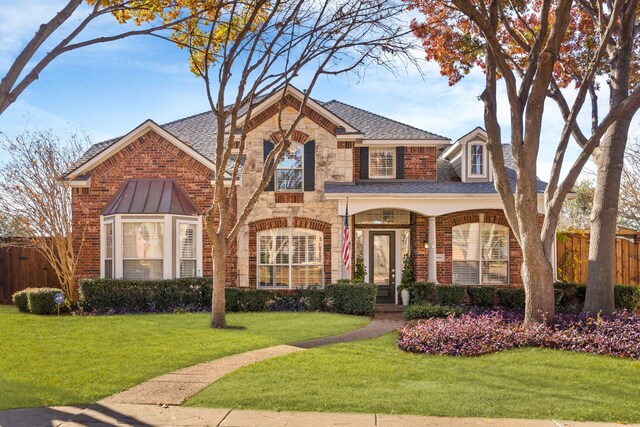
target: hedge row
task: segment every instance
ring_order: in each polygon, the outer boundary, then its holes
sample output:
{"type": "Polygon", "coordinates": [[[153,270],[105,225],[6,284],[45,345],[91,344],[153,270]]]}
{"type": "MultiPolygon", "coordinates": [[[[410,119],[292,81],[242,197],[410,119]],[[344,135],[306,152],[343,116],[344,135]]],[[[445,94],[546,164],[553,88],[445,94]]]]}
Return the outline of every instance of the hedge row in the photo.
{"type": "MultiPolygon", "coordinates": [[[[63,291],[57,288],[26,288],[24,290],[14,293],[12,297],[13,302],[21,312],[29,312],[35,314],[51,315],[58,312],[58,307],[53,299],[54,295],[63,291]]],[[[69,312],[69,307],[67,303],[61,305],[61,312],[69,312]]]]}
{"type": "MultiPolygon", "coordinates": [[[[411,304],[432,303],[445,306],[459,306],[465,303],[471,306],[487,308],[498,306],[514,310],[523,310],[525,305],[525,293],[523,288],[501,288],[489,286],[463,286],[441,285],[423,282],[418,282],[405,287],[410,291],[410,300],[411,304]]],[[[586,292],[586,286],[581,284],[557,282],[554,286],[556,305],[561,308],[568,310],[580,310],[584,304],[586,292]]],[[[614,289],[616,309],[625,309],[632,312],[640,306],[640,286],[628,285],[615,285],[614,289]]]]}
{"type": "MultiPolygon", "coordinates": [[[[179,311],[210,311],[212,282],[210,278],[190,278],[149,281],[138,281],[115,279],[87,279],[80,282],[80,305],[85,312],[97,314],[174,312],[179,311]]],[[[227,288],[225,293],[226,310],[231,312],[248,311],[327,311],[346,314],[373,315],[377,288],[373,285],[340,283],[326,286],[322,289],[312,288],[288,292],[254,289],[227,288]]]]}

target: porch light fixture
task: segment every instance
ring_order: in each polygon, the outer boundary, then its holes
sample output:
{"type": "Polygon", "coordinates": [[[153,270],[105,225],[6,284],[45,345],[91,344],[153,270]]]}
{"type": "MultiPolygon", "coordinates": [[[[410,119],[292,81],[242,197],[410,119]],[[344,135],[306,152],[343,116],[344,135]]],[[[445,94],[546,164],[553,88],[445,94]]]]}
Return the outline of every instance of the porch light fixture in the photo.
{"type": "Polygon", "coordinates": [[[425,240],[424,243],[424,247],[425,249],[429,249],[429,245],[428,240],[425,240]]]}

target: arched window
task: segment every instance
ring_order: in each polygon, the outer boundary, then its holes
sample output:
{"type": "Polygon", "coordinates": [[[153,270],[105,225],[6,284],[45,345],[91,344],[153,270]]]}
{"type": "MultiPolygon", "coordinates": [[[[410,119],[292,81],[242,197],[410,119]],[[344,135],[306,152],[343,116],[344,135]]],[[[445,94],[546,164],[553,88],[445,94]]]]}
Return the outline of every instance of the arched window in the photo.
{"type": "Polygon", "coordinates": [[[471,223],[452,227],[452,246],[453,282],[457,284],[509,284],[509,228],[501,225],[489,223],[471,223]]]}
{"type": "Polygon", "coordinates": [[[280,162],[277,167],[275,179],[275,187],[276,191],[290,192],[291,191],[303,191],[303,165],[304,161],[303,146],[300,144],[292,143],[280,162]]]}
{"type": "Polygon", "coordinates": [[[297,228],[279,228],[259,232],[257,236],[258,246],[258,287],[265,288],[305,288],[312,285],[323,286],[323,236],[321,232],[312,230],[297,228]]]}

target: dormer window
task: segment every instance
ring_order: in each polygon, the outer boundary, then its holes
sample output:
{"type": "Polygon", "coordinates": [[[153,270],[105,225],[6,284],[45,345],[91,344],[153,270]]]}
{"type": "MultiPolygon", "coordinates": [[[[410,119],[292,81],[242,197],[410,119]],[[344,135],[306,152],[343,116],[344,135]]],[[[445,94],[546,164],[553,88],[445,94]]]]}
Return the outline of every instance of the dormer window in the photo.
{"type": "Polygon", "coordinates": [[[395,178],[395,163],[396,165],[395,157],[396,151],[394,147],[378,148],[369,148],[369,178],[395,178]]]}
{"type": "Polygon", "coordinates": [[[484,176],[484,146],[480,144],[472,144],[470,148],[470,165],[471,169],[469,174],[473,176],[484,176]]]}

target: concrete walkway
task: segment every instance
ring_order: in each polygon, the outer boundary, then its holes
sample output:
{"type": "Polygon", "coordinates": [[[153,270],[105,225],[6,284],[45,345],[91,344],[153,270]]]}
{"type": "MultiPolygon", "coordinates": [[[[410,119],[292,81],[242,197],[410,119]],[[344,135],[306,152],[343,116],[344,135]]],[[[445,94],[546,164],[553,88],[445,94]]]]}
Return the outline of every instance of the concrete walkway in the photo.
{"type": "MultiPolygon", "coordinates": [[[[306,426],[323,427],[335,426],[372,427],[376,426],[395,427],[595,427],[614,427],[622,424],[587,422],[569,422],[553,420],[499,419],[477,418],[453,418],[418,416],[375,414],[294,412],[255,411],[222,409],[194,408],[168,406],[120,404],[95,404],[87,408],[63,407],[23,409],[0,412],[0,427],[90,427],[129,426],[133,427],[160,426],[173,427],[198,426],[245,427],[263,426],[276,427],[306,426]]],[[[626,427],[640,427],[638,423],[626,427]]]]}
{"type": "Polygon", "coordinates": [[[104,399],[97,403],[104,404],[179,405],[186,400],[225,375],[242,367],[268,359],[324,345],[365,339],[377,337],[392,331],[405,323],[399,320],[385,318],[372,320],[366,327],[337,336],[329,337],[288,345],[280,345],[251,351],[221,358],[178,370],[152,379],[104,399]]]}

